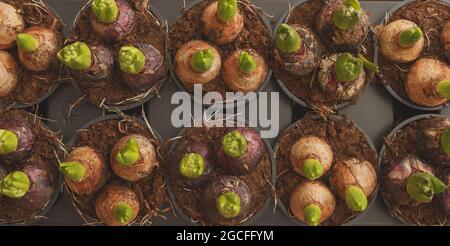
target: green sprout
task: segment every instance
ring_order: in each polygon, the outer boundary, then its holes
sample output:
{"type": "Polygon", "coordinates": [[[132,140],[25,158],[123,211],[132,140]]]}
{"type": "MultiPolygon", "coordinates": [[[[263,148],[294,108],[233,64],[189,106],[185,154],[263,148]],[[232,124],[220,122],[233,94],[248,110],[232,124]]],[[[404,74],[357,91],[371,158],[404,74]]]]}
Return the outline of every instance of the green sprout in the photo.
{"type": "Polygon", "coordinates": [[[99,21],[103,22],[104,23],[111,23],[117,20],[117,19],[119,12],[118,6],[115,0],[94,0],[91,5],[92,10],[99,21]]]}
{"type": "Polygon", "coordinates": [[[441,136],[440,140],[441,144],[441,147],[444,152],[447,156],[450,156],[450,127],[449,127],[445,129],[445,130],[441,136]]]}
{"type": "Polygon", "coordinates": [[[117,153],[116,157],[116,161],[121,164],[125,166],[131,166],[137,162],[139,158],[139,146],[137,140],[134,138],[130,138],[124,145],[122,149],[117,153]]]}
{"type": "Polygon", "coordinates": [[[398,42],[401,47],[408,48],[414,46],[423,36],[422,29],[421,31],[420,27],[411,27],[401,32],[399,36],[398,42]]]}
{"type": "Polygon", "coordinates": [[[343,6],[337,10],[333,12],[332,19],[335,26],[340,29],[345,31],[353,28],[357,25],[359,21],[361,8],[360,3],[356,0],[346,0],[343,6]]]}
{"type": "Polygon", "coordinates": [[[224,151],[226,155],[232,158],[236,158],[240,157],[246,152],[247,148],[247,141],[245,137],[238,131],[231,131],[224,136],[221,141],[223,151],[224,151]]]}
{"type": "Polygon", "coordinates": [[[321,208],[318,206],[314,204],[309,204],[311,205],[306,206],[303,211],[304,215],[304,218],[308,225],[312,226],[316,226],[319,225],[321,216],[321,208]]]}
{"type": "Polygon", "coordinates": [[[7,197],[16,199],[24,197],[28,192],[30,187],[30,181],[28,176],[24,172],[18,171],[14,171],[16,172],[9,173],[4,179],[0,180],[0,194],[1,194],[7,197]]]}
{"type": "Polygon", "coordinates": [[[275,39],[276,47],[284,53],[293,53],[297,51],[301,48],[302,42],[302,40],[298,32],[291,26],[283,23],[279,26],[277,30],[275,39]]]}
{"type": "Polygon", "coordinates": [[[221,215],[228,219],[233,218],[239,215],[241,207],[241,198],[234,192],[227,192],[225,193],[224,193],[216,199],[216,208],[221,215]]]}
{"type": "Polygon", "coordinates": [[[133,215],[133,210],[132,208],[128,203],[124,202],[118,202],[115,206],[113,212],[116,219],[120,224],[125,225],[129,223],[130,223],[134,216],[133,215]]]}
{"type": "Polygon", "coordinates": [[[411,198],[417,201],[427,203],[432,201],[434,195],[442,192],[446,190],[447,186],[443,182],[433,175],[423,172],[418,172],[408,177],[407,182],[407,191],[411,198]]]}
{"type": "Polygon", "coordinates": [[[82,71],[86,70],[90,67],[92,63],[91,56],[91,52],[89,47],[86,43],[80,42],[76,42],[66,46],[57,53],[57,58],[66,66],[73,70],[77,70],[82,71]]]}
{"type": "Polygon", "coordinates": [[[211,49],[203,49],[205,50],[200,50],[195,53],[192,57],[190,61],[191,67],[194,71],[201,73],[205,72],[211,69],[213,62],[214,55],[211,49]]]}
{"type": "Polygon", "coordinates": [[[303,170],[304,176],[310,180],[314,180],[322,176],[324,171],[323,168],[323,167],[319,160],[313,159],[306,159],[303,164],[303,170]]]}
{"type": "Polygon", "coordinates": [[[143,52],[139,49],[133,46],[122,46],[119,52],[119,62],[121,70],[126,73],[131,74],[137,74],[141,72],[145,67],[145,56],[143,52]]]}
{"type": "Polygon", "coordinates": [[[359,77],[363,70],[363,62],[361,59],[354,57],[349,53],[343,53],[338,56],[338,57],[335,63],[334,68],[338,81],[353,81],[357,79],[359,77]]]}
{"type": "Polygon", "coordinates": [[[368,203],[367,198],[363,190],[360,188],[356,186],[349,186],[345,192],[345,201],[348,208],[356,212],[360,212],[365,210],[367,207],[368,203]]]}
{"type": "Polygon", "coordinates": [[[189,153],[185,155],[184,155],[179,164],[179,172],[184,176],[193,179],[195,179],[199,177],[204,173],[205,167],[205,162],[204,157],[197,153],[189,153]]]}
{"type": "Polygon", "coordinates": [[[21,51],[28,52],[28,53],[36,51],[38,48],[38,42],[31,34],[25,33],[21,33],[16,36],[16,42],[18,47],[21,51]]]}
{"type": "Polygon", "coordinates": [[[14,132],[2,129],[0,129],[0,155],[4,155],[9,154],[17,150],[19,142],[18,136],[14,133],[14,132]]]}
{"type": "Polygon", "coordinates": [[[218,3],[217,10],[217,14],[220,20],[225,23],[228,23],[234,20],[234,19],[237,14],[238,9],[236,0],[219,0],[218,3]]]}
{"type": "Polygon", "coordinates": [[[247,74],[251,74],[256,68],[257,64],[255,60],[252,55],[245,51],[244,51],[240,53],[239,60],[239,67],[240,71],[247,74]]]}
{"type": "Polygon", "coordinates": [[[436,85],[436,90],[439,95],[444,98],[450,99],[450,79],[440,80],[436,85]]]}
{"type": "Polygon", "coordinates": [[[77,162],[61,162],[59,166],[60,171],[67,177],[72,181],[78,182],[82,180],[85,177],[86,169],[81,163],[77,162]]]}
{"type": "Polygon", "coordinates": [[[377,74],[379,73],[379,67],[377,65],[370,61],[362,55],[361,54],[357,57],[362,60],[363,64],[364,67],[370,71],[377,74]]]}

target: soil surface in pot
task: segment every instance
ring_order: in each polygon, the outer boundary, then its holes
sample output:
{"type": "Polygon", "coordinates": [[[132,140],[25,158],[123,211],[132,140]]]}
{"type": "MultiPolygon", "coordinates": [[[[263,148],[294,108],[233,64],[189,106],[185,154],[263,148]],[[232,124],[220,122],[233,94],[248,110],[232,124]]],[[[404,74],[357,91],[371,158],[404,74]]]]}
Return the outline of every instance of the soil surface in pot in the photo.
{"type": "MultiPolygon", "coordinates": [[[[89,44],[98,43],[105,45],[112,50],[113,53],[116,57],[121,46],[136,43],[145,43],[153,45],[162,55],[165,62],[166,56],[166,28],[164,23],[160,23],[156,16],[149,12],[146,3],[149,1],[135,0],[124,0],[130,4],[135,12],[135,22],[133,31],[122,39],[115,43],[107,43],[103,36],[96,34],[89,23],[89,13],[91,10],[90,5],[78,14],[79,16],[66,42],[67,43],[72,43],[76,41],[82,41],[89,44]]],[[[143,92],[131,88],[123,84],[117,62],[117,56],[115,60],[116,65],[113,74],[110,79],[104,79],[97,82],[103,86],[93,86],[81,81],[76,82],[84,94],[90,101],[99,106],[103,102],[109,105],[124,106],[139,101],[144,98],[147,92],[152,93],[158,92],[158,86],[156,85],[143,92]]]]}
{"type": "MultiPolygon", "coordinates": [[[[248,0],[237,1],[240,13],[243,17],[245,26],[234,42],[228,44],[219,46],[213,45],[218,51],[222,60],[222,65],[227,57],[238,49],[253,49],[259,53],[265,60],[268,65],[268,60],[270,56],[270,36],[269,31],[259,14],[259,10],[248,0]]],[[[169,33],[171,54],[172,61],[174,61],[175,54],[182,45],[191,40],[201,40],[208,41],[208,39],[203,35],[201,17],[205,7],[217,0],[206,0],[185,11],[183,15],[179,17],[169,33]]],[[[227,91],[232,91],[225,87],[221,73],[217,78],[202,87],[204,93],[213,91],[218,92],[224,97],[227,91]]]]}
{"type": "MultiPolygon", "coordinates": [[[[415,22],[422,30],[426,37],[424,49],[420,57],[434,57],[446,63],[445,53],[439,38],[441,31],[446,22],[450,19],[450,6],[444,4],[438,1],[413,1],[397,10],[389,16],[389,20],[386,24],[399,19],[406,19],[415,22]]],[[[405,91],[404,82],[410,68],[414,63],[398,63],[385,58],[380,52],[379,60],[379,64],[383,82],[391,86],[394,91],[405,100],[411,101],[405,91]]]]}
{"type": "MultiPolygon", "coordinates": [[[[11,118],[25,119],[33,125],[33,128],[36,134],[36,139],[35,148],[32,156],[23,162],[10,165],[3,165],[7,172],[20,171],[28,163],[32,163],[41,168],[48,171],[51,178],[51,184],[53,197],[59,188],[60,189],[58,180],[59,174],[58,168],[59,164],[58,159],[64,159],[64,151],[59,147],[62,147],[59,141],[59,136],[46,128],[40,120],[29,113],[21,110],[9,110],[0,112],[0,118],[4,119],[6,118],[13,119],[11,118]]],[[[40,218],[43,209],[37,211],[27,210],[14,205],[8,198],[0,199],[0,224],[4,223],[9,224],[15,224],[26,223],[31,220],[40,218]]]]}
{"type": "MultiPolygon", "coordinates": [[[[364,133],[351,121],[344,118],[338,119],[330,117],[324,118],[320,118],[313,114],[308,114],[295,126],[287,129],[278,137],[277,146],[274,153],[277,165],[277,179],[276,192],[277,196],[288,211],[289,209],[289,202],[291,193],[298,184],[307,180],[293,171],[289,160],[291,148],[296,141],[302,136],[313,135],[323,139],[331,146],[334,155],[333,164],[353,157],[359,160],[365,160],[369,162],[376,168],[376,153],[370,146],[364,133]]],[[[336,207],[334,212],[322,225],[330,226],[341,225],[346,223],[356,217],[359,213],[354,212],[347,208],[345,201],[338,198],[333,190],[332,191],[336,199],[336,207]]],[[[325,175],[318,180],[330,187],[329,180],[329,176],[333,170],[332,167],[325,175]]],[[[368,199],[369,203],[375,198],[373,193],[368,199]]]]}
{"type": "MultiPolygon", "coordinates": [[[[254,215],[260,212],[267,200],[271,195],[271,187],[270,183],[272,179],[270,157],[265,147],[264,153],[258,165],[254,171],[249,174],[238,177],[245,181],[249,188],[252,197],[251,206],[249,210],[249,215],[242,223],[249,219],[254,215]]],[[[177,184],[174,180],[174,176],[171,176],[171,191],[175,198],[177,205],[182,209],[184,214],[194,222],[204,225],[214,225],[206,217],[202,208],[202,187],[194,189],[187,189],[177,184]]],[[[181,138],[176,140],[175,145],[170,152],[169,163],[180,158],[179,153],[186,143],[194,141],[205,143],[210,147],[210,153],[214,153],[213,145],[214,147],[220,138],[224,135],[227,128],[223,127],[215,127],[211,128],[203,127],[201,128],[187,128],[181,138]]],[[[213,162],[214,168],[211,174],[211,180],[224,175],[224,171],[213,162]]]]}
{"type": "MultiPolygon", "coordinates": [[[[282,64],[277,63],[275,59],[271,59],[271,67],[277,79],[282,82],[292,95],[310,105],[314,108],[321,109],[334,109],[334,105],[348,102],[352,104],[356,103],[358,96],[354,97],[349,101],[345,101],[327,96],[320,87],[317,81],[317,75],[318,71],[317,66],[314,71],[300,77],[292,75],[284,70],[281,65],[282,64]]],[[[329,40],[320,39],[316,30],[316,20],[323,5],[325,0],[310,0],[299,5],[292,10],[284,22],[290,24],[299,24],[307,27],[313,31],[322,43],[322,56],[329,54],[340,52],[350,52],[352,51],[336,50],[329,44],[329,40]]],[[[366,57],[372,60],[374,56],[373,38],[370,32],[361,46],[356,48],[356,52],[360,52],[366,57]]],[[[375,78],[374,74],[366,69],[365,68],[366,78],[365,87],[369,85],[375,78]]]]}
{"type": "MultiPolygon", "coordinates": [[[[55,84],[61,78],[63,69],[55,57],[55,61],[48,70],[41,72],[37,72],[28,70],[19,64],[18,56],[16,46],[13,49],[7,50],[16,60],[18,71],[18,82],[16,88],[7,96],[0,98],[0,106],[8,106],[14,103],[30,104],[40,100],[46,93],[50,91],[55,84]]],[[[52,29],[58,34],[59,41],[62,45],[63,35],[63,29],[64,25],[59,17],[46,5],[38,1],[28,0],[16,1],[18,0],[4,0],[2,1],[13,6],[19,10],[26,24],[26,28],[37,26],[43,26],[52,29]]]]}
{"type": "MultiPolygon", "coordinates": [[[[386,166],[392,161],[405,157],[409,154],[419,157],[420,150],[418,146],[419,136],[419,122],[428,119],[422,119],[422,120],[411,122],[411,123],[395,132],[393,136],[385,141],[386,150],[382,158],[380,181],[380,193],[392,216],[399,218],[407,223],[419,225],[450,225],[450,216],[445,216],[445,212],[442,207],[438,198],[434,198],[431,203],[423,203],[417,206],[412,206],[395,204],[389,194],[389,188],[388,183],[390,183],[387,177],[388,173],[386,166]]],[[[445,180],[442,176],[446,174],[445,165],[432,165],[435,171],[435,175],[445,180]]],[[[433,163],[427,162],[425,162],[431,164],[433,163]]]]}
{"type": "MultiPolygon", "coordinates": [[[[139,199],[141,208],[137,217],[134,223],[143,224],[151,223],[152,219],[160,215],[163,211],[162,206],[167,200],[164,176],[165,168],[162,161],[158,158],[160,166],[155,168],[150,176],[138,182],[127,182],[114,174],[110,167],[110,157],[111,151],[115,143],[121,138],[127,135],[134,134],[140,134],[146,137],[152,141],[156,149],[159,151],[159,142],[146,127],[134,119],[128,118],[126,119],[116,119],[106,120],[93,124],[89,128],[78,130],[75,142],[73,148],[84,146],[89,146],[98,150],[103,156],[109,169],[109,176],[107,182],[103,187],[111,183],[122,183],[133,189],[139,199]]],[[[102,189],[87,196],[82,196],[71,193],[73,203],[87,222],[98,222],[95,210],[95,202],[98,195],[102,189]]]]}

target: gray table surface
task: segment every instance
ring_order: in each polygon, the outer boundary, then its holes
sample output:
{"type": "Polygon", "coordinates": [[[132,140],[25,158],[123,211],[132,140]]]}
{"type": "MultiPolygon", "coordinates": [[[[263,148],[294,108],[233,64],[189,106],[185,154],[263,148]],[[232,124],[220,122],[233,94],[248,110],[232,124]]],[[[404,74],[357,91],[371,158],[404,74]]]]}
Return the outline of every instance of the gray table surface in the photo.
{"type": "MultiPolygon", "coordinates": [[[[356,105],[340,110],[340,113],[355,121],[371,137],[378,149],[381,147],[383,136],[388,134],[395,124],[406,118],[423,112],[409,109],[393,99],[382,85],[371,85],[360,98],[356,105]]],[[[62,83],[60,87],[40,106],[41,112],[54,121],[47,122],[53,130],[62,132],[66,143],[77,129],[90,120],[107,113],[100,110],[83,100],[68,117],[68,108],[80,97],[69,83],[62,83]]],[[[176,136],[179,130],[171,126],[170,121],[171,111],[177,106],[170,104],[171,95],[179,89],[173,81],[167,81],[161,90],[161,98],[155,98],[145,105],[145,111],[152,126],[166,139],[176,136]]],[[[55,205],[47,215],[47,219],[40,220],[37,225],[82,225],[82,221],[72,206],[67,195],[63,193],[55,205]]],[[[303,116],[306,109],[294,104],[281,90],[273,77],[264,91],[280,91],[280,130],[284,129],[303,116]]],[[[401,223],[389,215],[379,197],[368,212],[351,223],[353,225],[401,225],[401,223]]],[[[46,0],[62,17],[65,23],[70,25],[81,6],[87,1],[83,0],[46,0]]],[[[177,15],[181,14],[182,0],[150,0],[151,3],[169,23],[173,23],[177,15]]],[[[370,12],[373,23],[379,23],[389,9],[400,2],[398,1],[363,1],[362,5],[370,12]]],[[[272,22],[276,23],[280,17],[288,8],[288,0],[252,0],[256,5],[261,7],[274,17],[272,22]]],[[[278,209],[274,214],[272,204],[258,220],[255,225],[294,225],[294,223],[278,209]]],[[[180,217],[176,217],[169,212],[167,221],[155,220],[154,225],[190,225],[180,217]]],[[[140,115],[141,108],[125,112],[131,114],[140,115]]],[[[443,110],[443,113],[450,115],[450,110],[443,110]]],[[[274,145],[275,139],[269,139],[274,145]]],[[[292,3],[299,2],[292,0],[292,3]]]]}

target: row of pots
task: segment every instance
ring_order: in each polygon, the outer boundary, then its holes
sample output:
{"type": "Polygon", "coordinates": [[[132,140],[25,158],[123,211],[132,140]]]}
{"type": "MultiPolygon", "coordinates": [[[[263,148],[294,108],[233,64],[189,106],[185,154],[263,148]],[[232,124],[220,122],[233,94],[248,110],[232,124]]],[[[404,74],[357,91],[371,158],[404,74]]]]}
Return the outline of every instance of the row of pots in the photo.
{"type": "MultiPolygon", "coordinates": [[[[401,96],[389,85],[385,84],[388,91],[397,99],[403,103],[413,108],[423,110],[437,110],[443,108],[444,105],[433,107],[425,107],[415,104],[401,96]]],[[[136,102],[128,101],[122,105],[117,104],[111,105],[101,103],[99,104],[95,102],[96,106],[115,106],[122,110],[130,109],[141,105],[154,96],[154,93],[146,93],[146,96],[141,98],[136,102]]],[[[303,100],[295,96],[286,86],[281,80],[277,80],[284,92],[294,101],[305,107],[310,107],[310,105],[303,100]]],[[[168,57],[172,55],[166,54],[167,59],[165,67],[172,71],[172,76],[183,91],[185,89],[182,84],[177,78],[172,68],[173,61],[172,63],[168,57]]],[[[404,1],[389,11],[382,23],[387,22],[389,15],[404,6],[415,1],[404,1]]],[[[378,54],[379,46],[375,35],[373,35],[375,52],[374,50],[374,63],[378,63],[378,54]]],[[[160,24],[165,22],[158,13],[150,4],[148,8],[151,14],[157,18],[160,24]]],[[[80,14],[87,9],[91,5],[92,1],[89,1],[81,10],[75,19],[73,26],[75,27],[80,18],[80,14]]],[[[259,16],[264,23],[270,34],[271,30],[269,19],[260,13],[259,16]]],[[[258,91],[263,89],[270,79],[271,75],[271,71],[269,70],[265,80],[258,89],[258,91]]],[[[285,22],[291,11],[289,11],[283,15],[277,25],[276,31],[279,26],[285,22]]],[[[193,1],[185,12],[202,2],[203,1],[193,1]]],[[[43,100],[52,93],[55,87],[42,97],[39,101],[33,102],[33,104],[43,100]]],[[[350,104],[348,102],[334,106],[338,109],[350,104]]],[[[83,93],[78,84],[74,82],[74,85],[77,89],[78,92],[83,93]]],[[[300,1],[293,9],[306,3],[304,1],[300,1]]],[[[158,87],[166,80],[164,79],[158,83],[158,87]]],[[[16,107],[20,108],[26,106],[17,104],[16,107]]],[[[276,35],[270,35],[273,37],[276,35]]],[[[181,15],[178,19],[182,17],[181,15]]]]}
{"type": "MultiPolygon", "coordinates": [[[[398,124],[386,138],[386,142],[378,153],[371,140],[364,132],[352,122],[339,116],[331,116],[324,119],[311,113],[286,129],[280,136],[273,150],[269,143],[265,140],[261,140],[261,147],[266,151],[260,150],[266,155],[256,166],[256,171],[224,171],[223,166],[215,173],[211,174],[205,171],[215,180],[223,180],[216,177],[231,177],[242,182],[250,182],[251,196],[260,195],[257,207],[243,219],[236,221],[217,221],[206,218],[190,211],[191,206],[204,212],[199,204],[189,205],[188,197],[192,194],[196,196],[193,201],[201,200],[202,196],[196,192],[189,193],[203,185],[206,181],[185,187],[182,176],[176,174],[171,163],[180,161],[180,153],[187,153],[183,145],[179,148],[178,144],[188,142],[190,150],[197,149],[199,153],[204,153],[201,146],[193,147],[195,142],[200,144],[215,145],[214,136],[210,142],[210,134],[221,136],[229,131],[227,127],[217,133],[210,133],[217,128],[205,129],[188,128],[181,131],[177,137],[164,142],[157,132],[153,130],[146,120],[137,119],[126,115],[111,115],[95,119],[83,126],[69,142],[66,148],[54,139],[56,135],[49,135],[55,146],[67,153],[59,153],[56,158],[59,163],[65,158],[64,163],[80,159],[66,157],[74,155],[73,150],[86,145],[100,145],[100,152],[109,155],[113,143],[122,137],[137,133],[149,136],[158,154],[159,164],[155,166],[151,180],[146,179],[136,182],[125,179],[114,170],[117,175],[111,174],[107,175],[109,180],[108,185],[124,182],[133,189],[142,189],[142,193],[152,197],[151,210],[147,207],[147,213],[140,213],[133,223],[142,225],[151,224],[151,220],[165,212],[164,205],[171,204],[177,213],[188,221],[204,225],[227,225],[250,224],[254,222],[275,199],[275,204],[298,225],[312,224],[295,207],[304,208],[305,204],[296,206],[292,199],[302,196],[300,185],[311,185],[315,195],[320,194],[322,188],[333,193],[332,202],[321,204],[323,198],[313,198],[322,209],[324,218],[319,219],[321,225],[336,225],[351,224],[353,220],[368,211],[376,198],[381,186],[382,197],[391,215],[407,224],[426,225],[445,225],[445,214],[448,210],[439,207],[441,203],[448,205],[448,190],[444,191],[444,195],[431,192],[431,196],[428,201],[407,197],[406,184],[397,177],[403,175],[408,177],[418,172],[432,174],[442,179],[444,183],[448,185],[448,181],[444,179],[448,157],[437,144],[427,157],[417,153],[400,152],[399,156],[395,156],[395,139],[403,134],[412,135],[411,132],[424,130],[407,128],[427,119],[433,119],[440,122],[427,124],[426,132],[431,136],[439,136],[438,142],[444,141],[441,136],[445,135],[450,121],[445,116],[428,114],[413,117],[398,124]],[[330,144],[334,152],[335,158],[316,178],[295,169],[300,169],[284,158],[292,158],[293,148],[293,143],[297,141],[296,145],[302,145],[297,155],[301,156],[302,149],[308,149],[314,152],[313,147],[303,145],[315,142],[311,140],[301,143],[300,139],[317,136],[330,144]],[[371,186],[366,194],[363,209],[351,209],[346,197],[339,195],[339,178],[351,183],[342,173],[344,169],[335,166],[345,165],[351,169],[352,161],[362,166],[369,165],[368,170],[373,172],[374,176],[357,179],[358,171],[352,173],[357,183],[364,191],[366,185],[371,186]],[[260,180],[265,178],[259,190],[253,190],[255,185],[252,180],[260,180]],[[393,196],[406,197],[407,203],[397,204],[393,196]],[[154,198],[154,193],[144,187],[152,187],[161,192],[159,198],[154,198]],[[392,175],[396,176],[394,189],[386,183],[392,175]],[[312,130],[307,126],[324,124],[319,130],[312,130]],[[419,209],[412,215],[405,213],[409,209],[419,209]],[[105,144],[99,143],[111,138],[112,143],[105,144]],[[322,206],[333,206],[331,213],[322,206]],[[166,186],[170,202],[165,200],[166,186]],[[108,132],[111,127],[116,128],[115,132],[108,132]],[[344,144],[343,137],[351,138],[344,144]],[[294,190],[300,190],[299,194],[294,195],[294,190]],[[415,217],[416,214],[425,213],[420,217],[415,217]],[[428,157],[436,159],[430,163],[428,157]],[[268,190],[263,187],[270,183],[268,190]],[[334,208],[338,212],[333,216],[334,208]],[[434,168],[441,171],[433,172],[434,168]],[[405,169],[410,172],[405,174],[405,169]],[[232,176],[222,176],[226,174],[232,176]]],[[[85,196],[79,196],[74,192],[73,185],[66,177],[66,189],[76,209],[87,224],[95,224],[100,222],[98,217],[92,209],[94,205],[92,199],[85,196]]],[[[56,188],[50,200],[30,218],[13,222],[27,224],[32,223],[43,217],[53,205],[57,199],[63,179],[60,173],[53,184],[56,188]]],[[[206,157],[214,167],[224,157],[206,157]]],[[[254,139],[255,135],[243,133],[247,138],[249,146],[254,143],[249,139],[254,139]]],[[[26,111],[11,111],[13,115],[27,115],[26,111]]],[[[36,157],[32,157],[24,163],[36,162],[36,157]]],[[[45,125],[38,123],[39,129],[47,129],[45,125]]],[[[214,153],[221,150],[213,148],[209,153],[214,153]]],[[[3,128],[7,127],[7,121],[3,121],[3,128]]],[[[251,128],[230,128],[230,130],[243,129],[251,128]]],[[[5,170],[0,170],[2,175],[6,175],[5,170]]],[[[415,142],[413,146],[419,145],[423,143],[415,142]]],[[[34,119],[35,124],[41,121],[34,119]]],[[[203,156],[209,156],[208,151],[203,156]]],[[[102,219],[102,223],[109,223],[102,219]]],[[[304,201],[299,197],[300,203],[304,201]]],[[[319,158],[322,163],[326,162],[319,158]]],[[[31,182],[35,181],[30,177],[31,182]]],[[[316,223],[319,224],[318,217],[316,223]]],[[[0,195],[0,204],[2,199],[0,195]]]]}

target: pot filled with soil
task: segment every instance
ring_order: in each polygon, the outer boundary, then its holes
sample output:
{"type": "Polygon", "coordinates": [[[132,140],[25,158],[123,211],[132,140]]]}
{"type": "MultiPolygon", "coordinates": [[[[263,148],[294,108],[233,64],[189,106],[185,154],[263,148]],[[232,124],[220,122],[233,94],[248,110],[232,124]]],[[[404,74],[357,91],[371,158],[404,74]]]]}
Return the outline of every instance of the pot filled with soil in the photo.
{"type": "Polygon", "coordinates": [[[274,154],[277,165],[277,179],[276,194],[280,208],[288,216],[297,224],[314,226],[319,225],[332,226],[348,224],[369,209],[376,197],[378,188],[378,169],[376,164],[377,152],[369,137],[351,121],[339,116],[331,115],[323,118],[308,112],[303,118],[285,130],[278,138],[275,149],[274,154]]]}
{"type": "Polygon", "coordinates": [[[90,0],[81,10],[76,17],[69,35],[65,43],[65,47],[59,51],[58,58],[65,66],[75,83],[74,84],[89,101],[99,107],[104,107],[112,106],[121,110],[125,110],[139,106],[157,94],[162,83],[165,79],[167,66],[166,61],[167,55],[166,24],[155,10],[147,1],[129,0],[90,0]]]}
{"type": "Polygon", "coordinates": [[[61,65],[57,59],[56,54],[62,45],[64,25],[61,19],[54,10],[42,1],[26,0],[22,1],[7,0],[0,2],[0,106],[7,107],[23,108],[32,105],[37,104],[46,98],[55,90],[62,75],[62,69],[61,65]]]}
{"type": "Polygon", "coordinates": [[[278,82],[285,93],[295,102],[305,107],[309,107],[319,111],[330,112],[356,102],[358,97],[362,92],[372,81],[378,71],[376,61],[372,62],[374,58],[373,46],[374,38],[372,34],[368,13],[363,9],[357,0],[311,0],[302,1],[287,12],[280,20],[274,33],[272,45],[272,61],[271,66],[278,82]]]}
{"type": "MultiPolygon", "coordinates": [[[[204,105],[200,98],[195,98],[193,94],[195,85],[202,85],[202,93],[217,92],[225,98],[227,92],[240,92],[244,93],[261,91],[269,81],[271,73],[268,66],[271,28],[269,22],[256,6],[249,0],[238,1],[234,0],[205,0],[201,1],[193,1],[184,11],[182,15],[178,17],[169,34],[173,77],[181,89],[188,91],[193,99],[204,105]]],[[[247,97],[238,94],[234,99],[227,98],[227,101],[213,102],[215,104],[224,104],[234,106],[234,102],[242,103],[247,97]]]]}
{"type": "Polygon", "coordinates": [[[380,194],[391,215],[407,224],[414,225],[429,225],[438,226],[449,225],[450,215],[449,211],[450,205],[449,193],[450,157],[450,119],[444,115],[427,114],[416,116],[406,120],[398,125],[386,138],[379,157],[380,173],[380,194]]]}
{"type": "Polygon", "coordinates": [[[103,224],[113,226],[136,225],[149,225],[157,217],[167,210],[163,207],[167,201],[164,176],[163,175],[165,168],[159,154],[161,139],[152,129],[149,125],[135,118],[125,115],[109,115],[91,121],[79,130],[69,143],[70,151],[68,155],[60,165],[59,169],[64,175],[66,189],[72,200],[73,204],[86,224],[103,224]]]}
{"type": "Polygon", "coordinates": [[[272,199],[271,193],[275,184],[276,172],[270,145],[267,141],[262,139],[258,130],[247,127],[210,127],[204,126],[183,129],[173,141],[166,155],[169,163],[169,195],[173,205],[181,216],[190,222],[199,225],[224,225],[231,226],[252,224],[267,207],[272,199]]]}
{"type": "Polygon", "coordinates": [[[58,198],[62,184],[62,176],[58,171],[59,160],[64,158],[66,150],[58,135],[47,128],[41,121],[38,116],[22,110],[1,110],[0,116],[0,224],[14,224],[18,225],[29,224],[42,219],[58,198]]]}
{"type": "Polygon", "coordinates": [[[446,106],[450,97],[450,68],[449,63],[450,55],[450,20],[450,6],[447,2],[435,0],[428,1],[410,0],[401,3],[388,12],[382,23],[375,28],[379,43],[378,51],[381,78],[388,91],[399,101],[413,108],[421,110],[438,110],[446,106]]]}

